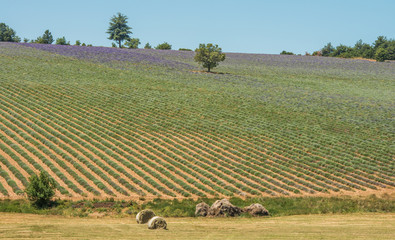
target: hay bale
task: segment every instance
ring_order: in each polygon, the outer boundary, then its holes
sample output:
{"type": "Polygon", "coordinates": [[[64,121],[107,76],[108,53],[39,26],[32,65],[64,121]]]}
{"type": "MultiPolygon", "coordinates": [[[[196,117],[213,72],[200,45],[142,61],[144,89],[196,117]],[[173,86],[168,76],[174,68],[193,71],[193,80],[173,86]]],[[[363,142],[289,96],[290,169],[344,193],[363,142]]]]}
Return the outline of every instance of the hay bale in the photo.
{"type": "Polygon", "coordinates": [[[207,216],[210,206],[204,202],[203,202],[201,203],[200,203],[196,205],[195,216],[205,216],[203,217],[207,216]]]}
{"type": "Polygon", "coordinates": [[[225,199],[221,199],[223,200],[217,200],[210,208],[207,215],[208,216],[216,217],[221,216],[236,216],[240,215],[242,211],[241,208],[235,206],[230,203],[229,200],[225,199]]]}
{"type": "Polygon", "coordinates": [[[247,212],[253,216],[265,216],[269,215],[269,214],[268,210],[264,208],[261,204],[255,203],[256,204],[252,204],[249,206],[244,208],[243,211],[243,212],[247,212]]]}
{"type": "Polygon", "coordinates": [[[148,229],[163,229],[167,230],[167,224],[164,218],[158,216],[154,216],[156,217],[151,218],[148,223],[148,229]]]}
{"type": "Polygon", "coordinates": [[[144,210],[143,210],[139,212],[136,216],[136,220],[138,224],[144,224],[146,223],[151,219],[156,216],[154,212],[152,210],[148,209],[144,210]]]}

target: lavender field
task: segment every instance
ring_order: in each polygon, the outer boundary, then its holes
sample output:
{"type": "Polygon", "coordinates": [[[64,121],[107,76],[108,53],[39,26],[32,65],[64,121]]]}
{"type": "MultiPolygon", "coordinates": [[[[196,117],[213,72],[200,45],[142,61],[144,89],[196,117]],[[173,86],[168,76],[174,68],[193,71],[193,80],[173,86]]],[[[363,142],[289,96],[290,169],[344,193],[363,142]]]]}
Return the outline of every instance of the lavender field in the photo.
{"type": "Polygon", "coordinates": [[[167,50],[126,49],[17,43],[0,43],[0,197],[20,198],[29,176],[40,171],[48,172],[57,182],[57,196],[63,198],[101,198],[114,197],[120,199],[147,198],[184,198],[238,196],[289,196],[388,193],[394,193],[394,103],[395,63],[381,63],[362,60],[303,56],[227,53],[227,59],[212,73],[205,73],[193,60],[194,52],[167,50]]]}

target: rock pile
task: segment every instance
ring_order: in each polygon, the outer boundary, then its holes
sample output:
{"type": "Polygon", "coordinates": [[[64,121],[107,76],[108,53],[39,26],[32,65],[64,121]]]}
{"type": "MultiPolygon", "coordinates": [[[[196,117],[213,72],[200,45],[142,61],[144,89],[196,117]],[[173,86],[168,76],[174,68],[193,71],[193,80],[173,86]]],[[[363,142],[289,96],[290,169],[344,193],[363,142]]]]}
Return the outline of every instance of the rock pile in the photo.
{"type": "Polygon", "coordinates": [[[253,216],[265,216],[269,215],[269,211],[260,204],[256,203],[255,204],[251,204],[250,206],[243,208],[243,212],[246,212],[252,215],[253,216]]]}
{"type": "Polygon", "coordinates": [[[221,200],[217,200],[209,209],[207,216],[217,217],[220,216],[237,216],[241,214],[242,213],[242,209],[233,205],[227,199],[223,199],[221,200]]]}
{"type": "Polygon", "coordinates": [[[243,213],[248,213],[254,216],[265,216],[269,215],[269,211],[260,204],[256,203],[244,208],[237,207],[230,203],[228,199],[217,200],[217,201],[213,203],[211,207],[207,204],[203,202],[196,205],[195,216],[221,217],[232,216],[230,217],[238,216],[243,213]]]}
{"type": "Polygon", "coordinates": [[[210,208],[211,207],[207,204],[203,202],[196,205],[195,215],[198,216],[205,216],[203,217],[207,216],[208,212],[210,208]]]}

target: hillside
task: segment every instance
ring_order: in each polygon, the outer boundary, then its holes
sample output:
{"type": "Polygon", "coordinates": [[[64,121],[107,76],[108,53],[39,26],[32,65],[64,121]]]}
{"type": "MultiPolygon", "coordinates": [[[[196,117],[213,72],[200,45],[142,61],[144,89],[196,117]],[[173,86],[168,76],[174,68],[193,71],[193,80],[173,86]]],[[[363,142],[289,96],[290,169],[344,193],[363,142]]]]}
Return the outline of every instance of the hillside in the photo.
{"type": "Polygon", "coordinates": [[[320,57],[227,53],[227,59],[212,74],[204,73],[193,60],[194,52],[47,45],[35,44],[0,43],[0,197],[19,198],[28,181],[28,177],[35,172],[47,171],[58,184],[57,196],[63,198],[103,198],[112,197],[121,199],[152,198],[236,196],[317,195],[354,194],[394,192],[394,102],[395,64],[320,57]]]}

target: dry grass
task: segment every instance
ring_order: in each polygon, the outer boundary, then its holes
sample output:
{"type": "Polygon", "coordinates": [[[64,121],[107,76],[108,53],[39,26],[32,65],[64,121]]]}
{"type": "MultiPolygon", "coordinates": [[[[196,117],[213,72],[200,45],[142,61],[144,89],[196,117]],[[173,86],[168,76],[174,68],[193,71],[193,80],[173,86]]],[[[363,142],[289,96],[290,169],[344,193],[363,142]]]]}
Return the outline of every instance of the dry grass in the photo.
{"type": "Polygon", "coordinates": [[[222,239],[310,239],[395,239],[395,214],[358,214],[336,215],[306,215],[269,218],[219,218],[215,219],[199,218],[167,218],[169,231],[159,230],[148,230],[146,225],[135,224],[135,218],[103,218],[99,219],[85,218],[71,218],[52,216],[1,213],[0,224],[0,238],[7,239],[119,239],[222,239]]]}

